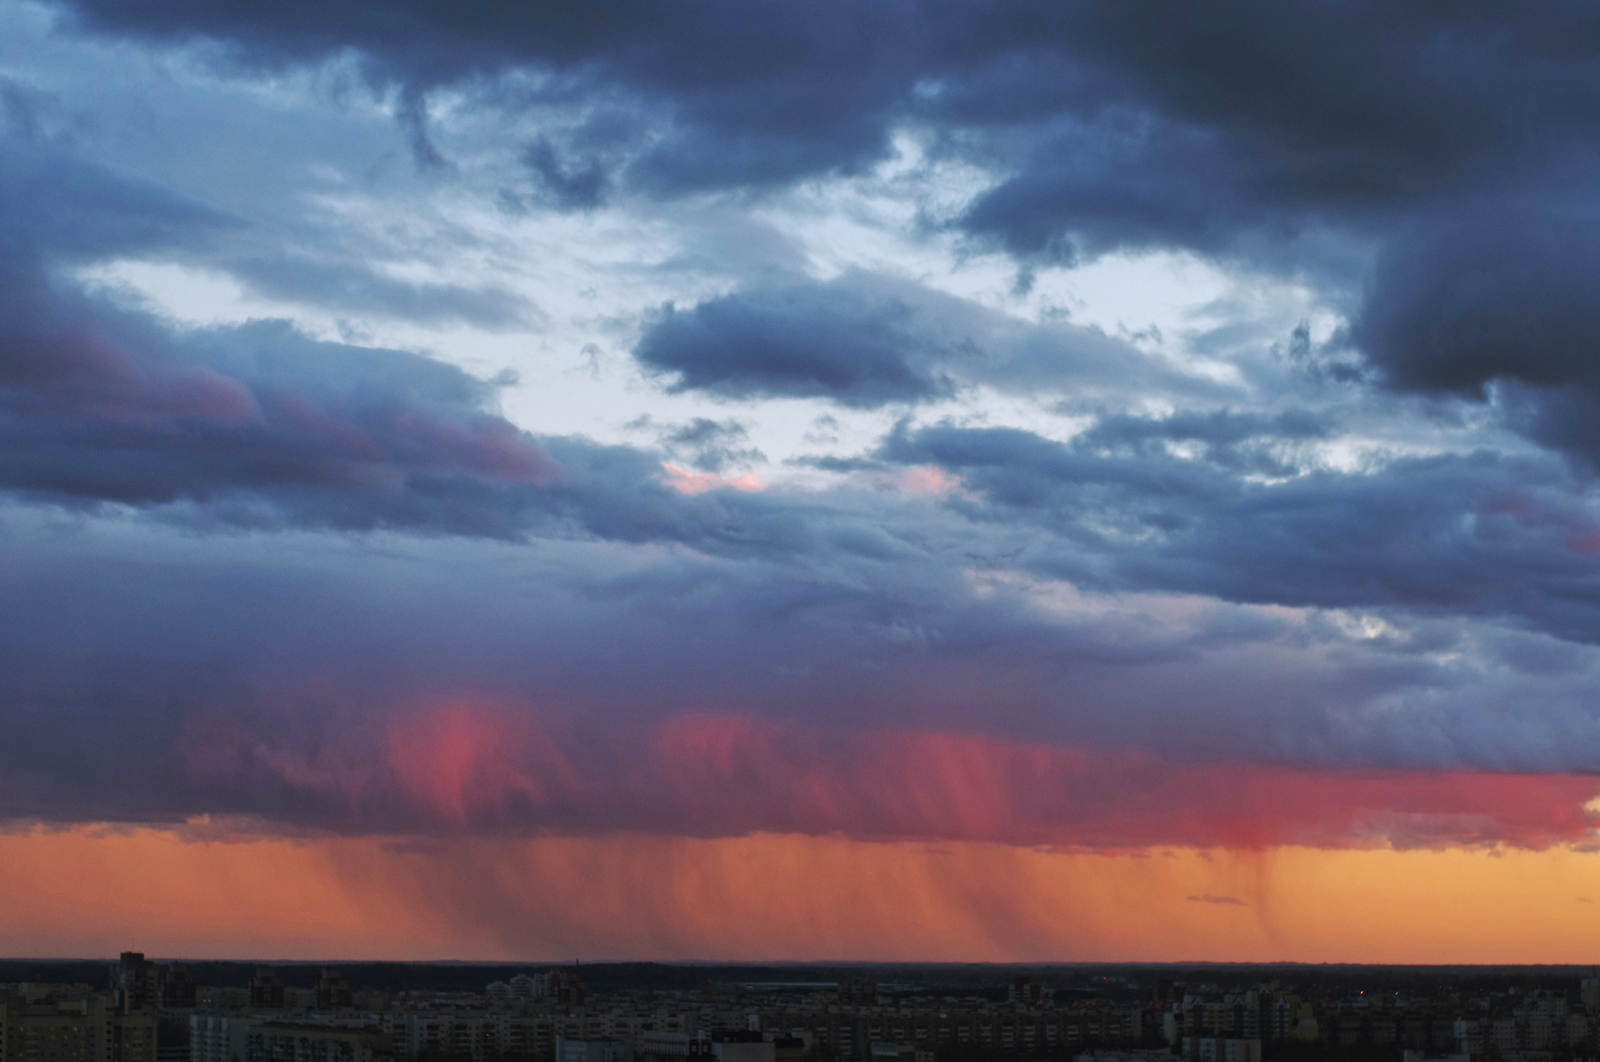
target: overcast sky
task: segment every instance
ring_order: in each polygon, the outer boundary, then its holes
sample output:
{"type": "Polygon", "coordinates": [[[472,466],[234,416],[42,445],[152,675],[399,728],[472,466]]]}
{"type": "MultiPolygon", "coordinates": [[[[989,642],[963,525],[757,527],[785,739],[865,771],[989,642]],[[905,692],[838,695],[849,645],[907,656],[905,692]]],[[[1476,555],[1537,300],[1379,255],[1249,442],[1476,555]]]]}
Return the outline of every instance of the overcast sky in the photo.
{"type": "MultiPolygon", "coordinates": [[[[1594,844],[1600,764],[1600,186],[1600,14],[1589,4],[977,2],[447,4],[432,0],[12,2],[0,10],[0,812],[19,839],[112,828],[162,844],[470,844],[481,862],[534,843],[592,845],[588,875],[629,875],[661,845],[830,844],[833,889],[894,845],[997,845],[1013,859],[1148,852],[1581,853],[1594,844]]],[[[549,929],[485,944],[463,915],[389,950],[329,931],[283,948],[527,957],[544,948],[636,955],[790,955],[830,910],[772,937],[758,908],[725,940],[666,903],[637,938],[517,909],[549,929]]],[[[1021,900],[965,893],[950,903],[976,926],[939,956],[1037,956],[1021,900]]],[[[924,956],[902,937],[828,939],[835,957],[924,956]]],[[[1267,934],[1268,957],[1318,958],[1316,947],[1267,934]]],[[[11,949],[99,948],[11,934],[11,949]]],[[[738,848],[754,882],[771,851],[738,848]]],[[[142,932],[134,915],[103,939],[142,932]]]]}

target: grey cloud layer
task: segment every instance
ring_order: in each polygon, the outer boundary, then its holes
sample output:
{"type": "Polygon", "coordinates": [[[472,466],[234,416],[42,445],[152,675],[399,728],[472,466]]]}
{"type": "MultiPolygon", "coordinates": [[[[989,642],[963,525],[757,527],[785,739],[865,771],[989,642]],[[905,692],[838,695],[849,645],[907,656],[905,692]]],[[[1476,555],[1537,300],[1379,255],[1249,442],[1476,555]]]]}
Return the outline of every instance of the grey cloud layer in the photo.
{"type": "MultiPolygon", "coordinates": [[[[218,40],[245,67],[281,69],[358,49],[373,82],[398,90],[428,180],[452,180],[426,123],[425,94],[448,84],[507,109],[532,101],[578,115],[525,146],[529,186],[502,206],[600,211],[610,196],[765,190],[882,161],[897,127],[927,133],[932,157],[981,164],[995,181],[948,224],[1030,267],[1084,260],[1113,249],[1177,248],[1300,278],[1349,314],[1365,367],[1308,374],[1309,330],[1229,384],[1179,371],[1137,344],[1073,324],[1028,324],[883,272],[797,280],[787,258],[726,294],[658,311],[632,350],[666,388],[750,404],[723,418],[648,425],[654,447],[528,434],[495,413],[496,385],[416,352],[315,341],[281,321],[187,331],[72,281],[73,268],[126,258],[208,264],[278,297],[354,313],[501,330],[534,327],[541,311],[499,287],[400,281],[370,266],[368,248],[277,237],[229,211],[92,163],[49,133],[28,93],[9,89],[0,184],[0,487],[10,495],[0,628],[0,816],[137,819],[233,812],[337,829],[408,829],[423,821],[403,800],[348,784],[389,718],[454,697],[496,698],[565,732],[568,752],[599,773],[625,767],[666,717],[715,711],[840,728],[938,728],[1192,756],[1316,763],[1600,772],[1600,521],[1587,472],[1546,451],[1506,447],[1331,465],[1318,450],[1386,409],[1433,428],[1408,395],[1441,396],[1439,420],[1485,401],[1537,444],[1592,457],[1600,381],[1590,356],[1595,315],[1592,13],[1559,3],[1532,14],[1465,5],[1170,5],[1158,13],[1124,4],[655,5],[196,4],[77,0],[78,28],[146,41],[218,40]],[[1083,416],[1087,427],[1066,441],[1014,426],[905,420],[862,454],[816,460],[842,477],[827,489],[679,493],[663,477],[664,457],[715,474],[762,459],[745,437],[763,399],[819,399],[860,412],[954,401],[981,387],[1083,416]]],[[[687,811],[548,806],[517,822],[528,827],[689,829],[687,811]]]]}
{"type": "MultiPolygon", "coordinates": [[[[1492,452],[1395,460],[1372,472],[1311,471],[1277,483],[1244,480],[1236,448],[1211,449],[1207,461],[1105,446],[1104,425],[1065,445],[1019,429],[938,427],[894,433],[885,443],[884,455],[899,462],[937,464],[959,474],[978,501],[968,513],[1004,527],[1021,520],[1047,530],[1051,537],[1029,546],[1027,557],[1042,571],[1109,589],[1161,588],[1212,595],[1228,600],[1336,607],[1402,606],[1422,610],[1516,615],[1546,630],[1589,642],[1600,634],[1584,602],[1600,587],[1600,567],[1593,558],[1596,513],[1568,468],[1549,458],[1509,458],[1492,452]]],[[[1291,419],[1275,426],[1297,434],[1305,427],[1291,419]]]]}
{"type": "Polygon", "coordinates": [[[186,501],[210,504],[227,519],[303,522],[349,527],[403,526],[490,535],[514,533],[518,495],[560,477],[557,465],[525,435],[489,410],[493,387],[435,359],[405,352],[312,341],[280,321],[177,332],[149,315],[84,293],[61,274],[75,262],[159,248],[228,222],[202,207],[48,149],[10,141],[0,209],[0,280],[0,486],[34,497],[141,505],[186,501]]]}
{"type": "MultiPolygon", "coordinates": [[[[1594,39],[1595,16],[1583,3],[1554,4],[1525,19],[1490,5],[1348,3],[1289,11],[1258,0],[1240,0],[1201,13],[1174,3],[1158,8],[1164,32],[1149,31],[1155,13],[1115,4],[945,3],[766,5],[757,14],[719,1],[673,6],[638,1],[600,13],[577,6],[456,9],[415,0],[397,5],[274,3],[207,10],[179,2],[129,4],[116,0],[81,0],[71,5],[88,28],[167,41],[220,39],[245,63],[280,65],[358,49],[379,76],[422,89],[523,65],[552,72],[552,94],[615,86],[638,103],[659,102],[678,122],[639,165],[643,178],[672,185],[787,179],[858,164],[886,151],[886,126],[912,113],[956,126],[1035,132],[1052,121],[1105,131],[1079,173],[1102,176],[1105,193],[1124,175],[1144,177],[1115,197],[1072,212],[1074,182],[1060,185],[1049,201],[1086,221],[1154,232],[1180,224],[1223,233],[1267,211],[1364,210],[1438,195],[1468,178],[1489,177],[1516,154],[1585,135],[1595,115],[1584,42],[1594,39]],[[1236,215],[1219,214],[1214,197],[1184,218],[1168,206],[1151,168],[1128,166],[1146,149],[1189,161],[1166,176],[1178,187],[1211,187],[1236,215]],[[1164,137],[1151,120],[1190,135],[1164,137]],[[692,148],[710,148],[697,165],[692,148]]],[[[1035,182],[1044,168],[1032,164],[1013,188],[1035,182]]],[[[1021,211],[1002,211],[993,224],[1021,223],[1021,211]]]]}
{"type": "Polygon", "coordinates": [[[673,391],[697,390],[729,398],[827,398],[847,407],[874,408],[893,403],[915,404],[951,397],[964,387],[981,383],[1011,392],[1071,394],[1076,402],[1087,403],[1097,394],[1139,392],[1151,397],[1217,398],[1231,390],[1182,373],[1128,343],[1087,327],[1027,324],[910,282],[881,275],[850,273],[825,283],[811,282],[745,290],[706,301],[686,310],[666,306],[633,349],[634,357],[646,370],[666,376],[673,391]]]}
{"type": "MultiPolygon", "coordinates": [[[[239,101],[197,100],[163,85],[176,102],[137,78],[125,56],[111,74],[135,79],[131,99],[97,110],[93,92],[64,99],[12,80],[0,96],[0,146],[9,164],[1,179],[8,199],[6,224],[12,235],[46,249],[54,264],[98,264],[121,258],[180,265],[206,274],[228,276],[255,298],[314,307],[355,320],[405,321],[434,326],[466,326],[491,332],[536,329],[546,320],[539,306],[493,281],[471,284],[417,277],[443,251],[485,253],[481,242],[436,217],[358,228],[334,203],[350,193],[343,167],[381,167],[382,143],[360,143],[361,121],[323,121],[304,134],[281,117],[254,113],[234,129],[239,101]],[[338,156],[317,178],[284,157],[319,150],[338,156]],[[213,148],[209,139],[187,137],[191,128],[222,126],[213,148]]],[[[5,28],[26,41],[31,27],[11,10],[5,28]]],[[[73,56],[77,64],[92,68],[96,57],[73,56]]]]}
{"type": "MultiPolygon", "coordinates": [[[[670,196],[708,188],[771,187],[822,174],[855,172],[887,156],[895,127],[930,129],[940,152],[984,165],[1000,177],[953,224],[1030,262],[1072,262],[1117,249],[1180,248],[1326,282],[1330,299],[1355,308],[1368,357],[1396,387],[1461,392],[1494,379],[1528,386],[1507,421],[1539,442],[1593,456],[1585,306],[1600,305],[1600,279],[1585,255],[1596,202],[1597,16],[1587,3],[1552,3],[1531,14],[1488,4],[1280,4],[1249,0],[1209,6],[984,2],[764,5],[758,14],[713,2],[667,7],[643,1],[601,13],[567,5],[463,10],[429,3],[276,3],[224,8],[77,0],[68,5],[84,29],[166,42],[220,40],[245,65],[280,67],[356,50],[372,78],[417,93],[525,68],[541,72],[533,97],[586,103],[566,145],[543,138],[528,148],[532,179],[561,207],[593,207],[608,186],[670,196]],[[1384,263],[1364,295],[1359,277],[1376,253],[1384,263]],[[1491,320],[1467,306],[1480,296],[1499,304],[1491,320]]],[[[717,338],[744,325],[739,303],[713,304],[668,322],[643,351],[647,362],[681,372],[683,384],[732,393],[832,394],[856,405],[939,394],[947,384],[886,348],[885,320],[845,309],[858,334],[831,343],[859,359],[846,366],[786,357],[777,293],[745,295],[767,311],[765,364],[739,369],[714,351],[717,338]],[[696,335],[710,351],[691,363],[676,345],[696,335]]]]}
{"type": "MultiPolygon", "coordinates": [[[[1600,757],[1600,723],[1591,712],[1600,666],[1596,651],[1459,621],[1407,623],[1376,639],[1318,614],[1302,617],[1138,598],[1043,604],[1032,589],[1000,578],[979,592],[951,569],[935,533],[864,498],[811,516],[817,548],[804,564],[641,551],[620,571],[616,547],[550,542],[538,549],[466,542],[355,541],[317,535],[186,538],[155,527],[94,520],[48,542],[36,514],[6,513],[10,545],[29,559],[0,575],[0,590],[29,618],[0,644],[9,680],[0,705],[11,738],[0,752],[0,807],[9,818],[148,820],[210,814],[251,816],[287,828],[388,831],[453,827],[390,776],[396,730],[462,703],[478,717],[506,721],[507,755],[559,795],[485,817],[479,829],[639,829],[712,834],[797,825],[732,800],[708,818],[697,784],[657,789],[650,772],[672,769],[672,752],[658,744],[675,719],[706,713],[829,734],[930,729],[1114,748],[1136,745],[1169,757],[1323,764],[1593,771],[1600,757]],[[572,769],[612,786],[645,771],[638,799],[615,804],[559,796],[572,769]],[[838,546],[887,514],[898,555],[838,546]],[[1542,698],[1537,717],[1520,709],[1526,696],[1542,698]]],[[[867,814],[851,828],[870,834],[894,827],[867,814]]]]}

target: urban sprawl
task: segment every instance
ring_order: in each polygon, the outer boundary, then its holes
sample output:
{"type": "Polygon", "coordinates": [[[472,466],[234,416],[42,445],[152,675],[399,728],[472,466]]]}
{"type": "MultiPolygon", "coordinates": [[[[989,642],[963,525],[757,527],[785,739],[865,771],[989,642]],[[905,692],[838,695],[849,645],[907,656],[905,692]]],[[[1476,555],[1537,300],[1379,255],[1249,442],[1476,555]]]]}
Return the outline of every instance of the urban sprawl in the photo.
{"type": "Polygon", "coordinates": [[[29,981],[0,985],[0,1062],[993,1062],[1070,1058],[1077,1062],[1350,1062],[1357,1060],[1555,1062],[1597,1059],[1600,977],[1545,978],[1497,985],[1484,977],[1413,979],[1405,991],[1353,978],[1261,971],[1258,979],[1165,976],[1147,971],[1122,975],[1006,976],[969,967],[954,979],[931,967],[920,980],[893,982],[860,975],[832,981],[779,980],[786,968],[773,967],[770,980],[720,980],[709,966],[700,987],[587,988],[584,975],[601,968],[569,966],[512,972],[475,990],[356,987],[347,972],[323,967],[307,985],[305,967],[257,966],[245,985],[205,985],[185,963],[157,964],[132,951],[122,955],[103,984],[29,981]]]}

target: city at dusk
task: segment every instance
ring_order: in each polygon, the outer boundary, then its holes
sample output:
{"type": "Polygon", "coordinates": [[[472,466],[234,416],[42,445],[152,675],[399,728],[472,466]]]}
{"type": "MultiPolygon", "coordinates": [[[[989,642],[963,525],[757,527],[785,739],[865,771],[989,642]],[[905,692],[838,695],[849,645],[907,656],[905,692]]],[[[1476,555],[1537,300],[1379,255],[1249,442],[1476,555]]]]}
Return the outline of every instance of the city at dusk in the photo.
{"type": "Polygon", "coordinates": [[[0,0],[0,1062],[1359,1062],[1600,1060],[1600,5],[1327,0],[476,0],[0,0]]]}

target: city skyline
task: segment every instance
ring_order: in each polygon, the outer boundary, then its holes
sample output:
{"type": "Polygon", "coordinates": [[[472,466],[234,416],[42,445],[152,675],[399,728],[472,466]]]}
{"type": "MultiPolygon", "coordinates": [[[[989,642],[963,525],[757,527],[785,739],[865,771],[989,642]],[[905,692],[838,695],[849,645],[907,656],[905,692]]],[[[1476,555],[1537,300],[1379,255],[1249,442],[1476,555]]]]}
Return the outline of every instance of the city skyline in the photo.
{"type": "Polygon", "coordinates": [[[984,1062],[1036,1058],[1097,1062],[1424,1061],[1550,1062],[1594,1057],[1600,1029],[1600,973],[1568,967],[1426,967],[1039,965],[676,966],[646,963],[553,966],[390,963],[349,966],[160,962],[128,951],[109,964],[0,962],[0,977],[33,979],[0,983],[0,1043],[9,1058],[65,1062],[665,1062],[683,1058],[739,1062],[984,1062]]]}
{"type": "Polygon", "coordinates": [[[0,16],[0,955],[265,958],[1580,963],[1600,953],[1600,154],[1600,15],[1576,0],[1520,11],[1489,4],[953,0],[446,4],[439,1],[10,0],[0,16]]]}

